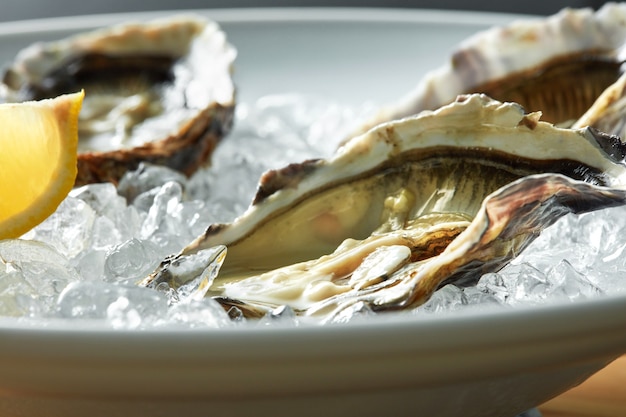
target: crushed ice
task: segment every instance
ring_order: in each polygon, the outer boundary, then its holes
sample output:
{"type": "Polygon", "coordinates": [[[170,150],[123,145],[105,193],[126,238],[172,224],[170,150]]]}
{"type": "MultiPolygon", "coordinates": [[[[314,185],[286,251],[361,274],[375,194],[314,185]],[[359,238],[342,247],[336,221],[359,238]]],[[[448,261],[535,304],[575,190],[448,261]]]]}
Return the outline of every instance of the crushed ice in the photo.
{"type": "MultiPolygon", "coordinates": [[[[180,250],[212,223],[230,221],[245,210],[255,190],[257,181],[263,171],[308,158],[330,156],[339,140],[372,111],[372,106],[353,109],[298,95],[276,95],[262,98],[252,105],[240,104],[237,110],[234,131],[224,140],[213,156],[213,166],[189,178],[162,167],[146,166],[126,175],[117,188],[110,184],[95,184],[75,189],[50,218],[18,240],[0,241],[0,315],[31,320],[93,320],[113,328],[136,329],[161,327],[196,328],[236,326],[246,321],[236,307],[227,312],[215,301],[202,296],[214,277],[214,271],[201,263],[176,266],[184,273],[195,270],[199,278],[189,287],[156,286],[156,291],[136,286],[136,282],[154,270],[162,260],[180,250]]],[[[520,256],[500,272],[486,274],[475,287],[461,288],[449,285],[437,292],[430,301],[409,314],[435,313],[477,306],[510,306],[547,303],[553,300],[577,300],[626,289],[626,208],[615,208],[577,216],[566,216],[546,231],[520,256]]],[[[291,308],[282,306],[253,325],[301,324],[291,308]]],[[[334,318],[338,322],[346,322],[375,314],[365,305],[356,305],[334,318]]],[[[218,249],[200,255],[219,260],[218,249]]]]}

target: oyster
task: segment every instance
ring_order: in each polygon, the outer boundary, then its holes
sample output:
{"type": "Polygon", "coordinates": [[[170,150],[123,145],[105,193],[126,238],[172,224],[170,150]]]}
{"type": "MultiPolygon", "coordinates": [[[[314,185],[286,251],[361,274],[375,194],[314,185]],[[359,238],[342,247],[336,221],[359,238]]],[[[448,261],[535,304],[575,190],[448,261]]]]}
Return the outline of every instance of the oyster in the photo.
{"type": "Polygon", "coordinates": [[[405,117],[427,109],[435,109],[452,101],[460,94],[475,93],[484,93],[497,100],[520,103],[528,112],[541,111],[543,120],[567,126],[583,115],[602,92],[620,77],[624,60],[624,48],[626,41],[626,3],[608,3],[595,12],[591,9],[565,9],[548,18],[519,20],[503,27],[496,27],[480,32],[461,43],[446,64],[426,75],[415,88],[397,103],[383,108],[362,130],[383,122],[405,117]]]}
{"type": "Polygon", "coordinates": [[[46,98],[84,88],[86,95],[79,122],[79,153],[77,185],[94,182],[117,182],[126,171],[135,169],[141,161],[166,165],[189,175],[206,162],[217,143],[231,128],[235,102],[235,92],[231,72],[236,53],[216,23],[197,16],[180,16],[143,23],[130,23],[97,30],[54,42],[34,44],[20,52],[3,75],[2,100],[12,102],[46,98]]]}
{"type": "Polygon", "coordinates": [[[618,139],[590,129],[561,129],[539,120],[540,113],[526,114],[521,106],[476,94],[463,97],[435,111],[426,111],[413,117],[381,125],[347,142],[329,160],[311,160],[264,173],[251,207],[231,224],[214,224],[176,256],[167,259],[142,285],[180,287],[204,272],[205,265],[198,268],[198,259],[206,250],[212,260],[219,252],[221,269],[197,286],[199,294],[214,297],[226,306],[237,306],[252,316],[281,305],[290,305],[298,314],[331,318],[345,309],[364,305],[374,310],[400,309],[420,305],[445,283],[467,284],[476,281],[483,273],[499,269],[523,249],[546,227],[568,212],[578,213],[626,203],[626,147],[618,139]],[[197,274],[181,267],[189,258],[197,274]]]}

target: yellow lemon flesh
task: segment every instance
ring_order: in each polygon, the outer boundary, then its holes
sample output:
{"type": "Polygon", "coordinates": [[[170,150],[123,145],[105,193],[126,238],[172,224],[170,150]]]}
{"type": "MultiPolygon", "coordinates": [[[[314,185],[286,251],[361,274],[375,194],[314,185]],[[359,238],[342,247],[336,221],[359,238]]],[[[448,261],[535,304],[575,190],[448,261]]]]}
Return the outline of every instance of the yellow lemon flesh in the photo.
{"type": "Polygon", "coordinates": [[[78,93],[64,95],[51,99],[19,103],[0,104],[0,239],[17,238],[44,220],[54,212],[73,187],[77,171],[78,117],[84,95],[82,91],[78,93]]]}

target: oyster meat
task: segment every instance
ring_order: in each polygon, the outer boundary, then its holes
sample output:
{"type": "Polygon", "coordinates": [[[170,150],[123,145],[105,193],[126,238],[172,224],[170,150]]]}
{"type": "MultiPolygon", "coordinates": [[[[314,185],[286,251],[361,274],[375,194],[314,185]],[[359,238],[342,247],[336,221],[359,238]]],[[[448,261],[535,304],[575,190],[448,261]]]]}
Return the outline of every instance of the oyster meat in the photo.
{"type": "Polygon", "coordinates": [[[568,126],[582,116],[606,88],[618,80],[623,72],[624,50],[626,39],[626,3],[607,3],[598,10],[566,8],[551,17],[539,19],[523,19],[502,27],[495,27],[478,33],[460,44],[449,61],[420,80],[416,87],[397,103],[384,108],[361,130],[363,131],[382,122],[412,115],[427,109],[432,110],[451,102],[460,94],[484,93],[493,98],[502,101],[520,103],[528,112],[541,111],[543,120],[556,124],[568,126]]]}
{"type": "Polygon", "coordinates": [[[236,306],[252,317],[279,306],[290,305],[298,314],[331,319],[347,309],[365,306],[377,311],[400,309],[420,305],[445,283],[468,284],[476,281],[483,273],[500,269],[548,226],[567,213],[579,213],[626,203],[626,146],[616,138],[591,129],[563,129],[539,120],[540,113],[526,113],[519,104],[502,102],[474,93],[433,111],[381,125],[345,143],[329,160],[311,160],[266,172],[261,178],[256,196],[248,210],[231,224],[214,224],[178,254],[165,260],[141,285],[181,288],[201,274],[196,295],[214,297],[226,307],[236,306]],[[211,260],[220,258],[217,266],[198,265],[198,259],[205,251],[211,260]],[[187,262],[197,274],[181,266],[187,262]]]}
{"type": "Polygon", "coordinates": [[[20,52],[3,74],[2,100],[12,102],[46,98],[83,89],[86,93],[79,123],[79,155],[77,185],[95,182],[117,182],[127,170],[133,170],[142,162],[165,165],[190,175],[208,160],[216,144],[231,129],[235,102],[235,90],[231,75],[236,52],[216,23],[195,15],[185,15],[147,22],[128,23],[80,34],[58,41],[34,44],[20,52]]]}

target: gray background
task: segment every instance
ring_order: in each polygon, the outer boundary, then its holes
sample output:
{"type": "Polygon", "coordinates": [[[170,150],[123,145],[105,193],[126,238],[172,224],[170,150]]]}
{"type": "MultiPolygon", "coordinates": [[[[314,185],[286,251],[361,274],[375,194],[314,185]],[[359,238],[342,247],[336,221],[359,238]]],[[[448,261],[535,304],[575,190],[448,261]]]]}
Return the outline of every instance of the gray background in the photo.
{"type": "Polygon", "coordinates": [[[132,11],[171,10],[182,9],[213,8],[228,8],[274,6],[314,6],[324,7],[331,6],[354,7],[378,7],[448,9],[505,12],[546,15],[554,13],[566,6],[577,7],[589,6],[597,8],[605,1],[593,0],[562,1],[558,0],[526,1],[478,0],[471,1],[451,0],[367,0],[363,1],[349,0],[303,0],[285,1],[273,0],[269,1],[237,0],[95,0],[2,0],[0,7],[0,21],[6,21],[37,18],[132,11]]]}

